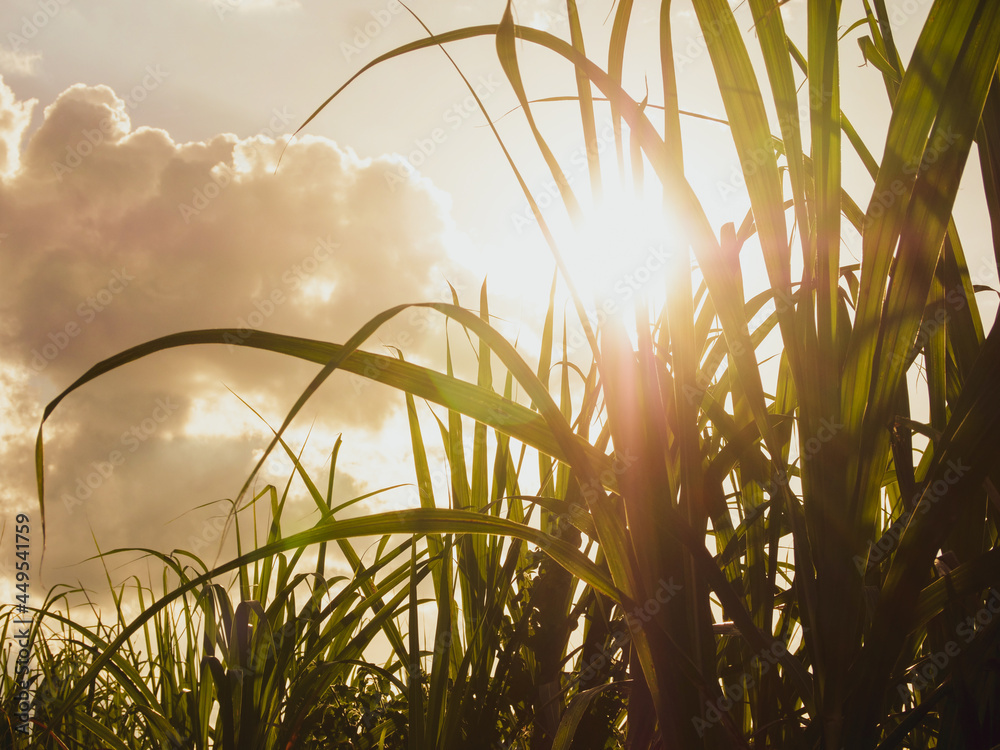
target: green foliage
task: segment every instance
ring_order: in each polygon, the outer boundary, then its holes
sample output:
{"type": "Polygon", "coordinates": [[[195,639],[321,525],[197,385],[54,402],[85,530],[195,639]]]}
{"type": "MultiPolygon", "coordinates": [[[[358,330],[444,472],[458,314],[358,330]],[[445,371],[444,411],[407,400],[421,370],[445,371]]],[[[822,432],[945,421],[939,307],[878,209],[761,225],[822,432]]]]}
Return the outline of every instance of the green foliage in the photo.
{"type": "MultiPolygon", "coordinates": [[[[268,448],[285,450],[321,513],[315,527],[287,537],[277,527],[284,501],[271,492],[273,528],[267,539],[213,571],[160,556],[179,582],[130,624],[88,631],[66,653],[86,668],[68,668],[55,648],[46,675],[58,695],[44,725],[63,736],[191,737],[197,747],[281,747],[319,737],[413,748],[758,747],[791,748],[988,747],[1000,743],[995,711],[997,606],[996,446],[1000,443],[1000,330],[983,328],[961,240],[951,216],[972,144],[977,146],[996,245],[1000,223],[1000,5],[991,0],[934,1],[907,68],[897,53],[885,2],[864,0],[862,50],[884,81],[892,111],[882,159],[872,156],[841,107],[839,0],[809,0],[806,54],[788,40],[778,0],[749,0],[764,68],[758,70],[726,0],[693,0],[753,207],[747,217],[715,232],[683,169],[699,158],[682,147],[669,0],[662,2],[659,57],[663,78],[663,127],[621,87],[632,3],[617,2],[606,70],[587,57],[574,1],[568,1],[571,41],[515,24],[509,6],[500,23],[430,35],[378,57],[333,94],[305,124],[366,70],[400,57],[466,39],[489,37],[570,217],[582,221],[587,203],[571,188],[526,90],[519,59],[523,43],[547,48],[573,66],[594,203],[605,190],[593,122],[600,91],[613,117],[619,172],[654,173],[682,249],[670,266],[671,290],[661,308],[639,305],[632,331],[617,317],[591,325],[559,247],[499,133],[493,129],[542,229],[590,346],[582,363],[573,360],[551,296],[536,368],[490,325],[485,285],[476,313],[455,302],[424,305],[463,329],[479,360],[476,383],[454,377],[449,346],[445,373],[359,349],[402,305],[376,316],[343,346],[260,332],[237,337],[245,344],[322,364],[268,448]],[[380,381],[405,392],[421,508],[339,521],[281,436],[315,390],[338,368],[380,381]],[[305,546],[337,541],[355,574],[336,594],[320,570],[307,582],[292,572],[305,546]],[[434,496],[417,398],[432,403],[451,474],[450,503],[434,496]],[[872,197],[850,197],[842,185],[845,140],[874,178],[872,197]],[[759,251],[770,289],[748,299],[741,276],[759,251]],[[384,535],[376,565],[363,567],[349,539],[384,535]],[[181,605],[187,632],[205,632],[205,647],[183,640],[166,613],[181,605]],[[854,231],[861,235],[861,264],[842,264],[841,245],[854,231]],[[385,666],[364,663],[379,632],[393,654],[385,666]],[[123,719],[110,684],[126,686],[133,712],[123,719]],[[128,644],[141,631],[159,645],[142,656],[128,644]],[[521,477],[525,457],[540,467],[537,488],[521,477]],[[433,631],[420,631],[419,608],[433,602],[433,631]],[[266,656],[266,670],[243,672],[255,647],[266,656]],[[238,570],[237,596],[211,581],[238,570]],[[392,686],[377,698],[366,680],[392,686]],[[270,635],[282,628],[295,637],[275,643],[270,635]],[[799,111],[801,73],[809,106],[799,111]],[[390,533],[409,537],[390,548],[390,533]],[[292,594],[309,586],[304,605],[292,594]]],[[[45,417],[78,386],[127,363],[172,347],[232,341],[232,331],[215,330],[173,335],[133,348],[94,367],[48,406],[45,417]]],[[[42,440],[36,456],[44,512],[42,440]]]]}

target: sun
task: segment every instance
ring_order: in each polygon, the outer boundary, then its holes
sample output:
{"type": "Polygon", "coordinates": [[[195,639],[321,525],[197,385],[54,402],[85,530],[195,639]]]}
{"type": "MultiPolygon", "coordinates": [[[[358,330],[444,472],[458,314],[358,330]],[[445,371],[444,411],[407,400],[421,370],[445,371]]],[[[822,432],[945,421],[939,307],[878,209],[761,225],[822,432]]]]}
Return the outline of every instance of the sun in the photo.
{"type": "Polygon", "coordinates": [[[567,320],[574,341],[585,341],[569,288],[576,292],[592,328],[596,329],[611,316],[621,316],[629,330],[634,326],[634,312],[637,303],[653,312],[661,309],[671,291],[683,248],[677,221],[663,201],[660,186],[647,184],[641,192],[606,179],[600,199],[579,183],[572,185],[581,208],[575,222],[558,196],[545,194],[549,201],[537,200],[545,226],[522,218],[529,208],[510,213],[519,221],[478,249],[455,253],[464,265],[489,278],[492,290],[500,290],[501,297],[524,310],[538,308],[539,301],[547,301],[557,264],[545,236],[550,236],[566,272],[559,271],[554,305],[570,314],[567,320]]]}
{"type": "Polygon", "coordinates": [[[677,257],[679,245],[675,227],[660,201],[618,193],[606,196],[584,211],[583,218],[572,229],[563,242],[562,250],[570,276],[587,309],[597,315],[613,315],[628,312],[638,300],[654,303],[664,295],[668,285],[668,270],[677,257]]]}

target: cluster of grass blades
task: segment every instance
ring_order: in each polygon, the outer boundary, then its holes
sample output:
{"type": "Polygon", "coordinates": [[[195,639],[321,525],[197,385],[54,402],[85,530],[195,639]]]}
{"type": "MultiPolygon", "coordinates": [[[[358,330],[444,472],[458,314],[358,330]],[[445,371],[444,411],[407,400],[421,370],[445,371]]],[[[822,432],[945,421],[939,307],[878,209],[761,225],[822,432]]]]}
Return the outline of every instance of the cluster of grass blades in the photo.
{"type": "MultiPolygon", "coordinates": [[[[355,572],[350,580],[326,574],[323,554],[312,571],[302,572],[300,562],[309,545],[282,535],[280,521],[288,496],[269,484],[240,512],[256,514],[257,501],[270,501],[270,528],[265,540],[253,535],[253,553],[245,553],[239,514],[236,518],[237,558],[213,569],[192,552],[177,551],[169,555],[146,549],[121,549],[99,554],[100,559],[138,552],[163,566],[159,593],[136,577],[116,588],[107,575],[115,610],[112,624],[105,624],[95,606],[90,607],[95,626],[81,624],[84,608],[68,604],[88,592],[77,590],[53,593],[35,614],[32,637],[39,673],[30,690],[34,694],[32,746],[50,748],[221,748],[330,747],[405,748],[406,724],[401,708],[403,686],[388,669],[358,661],[380,634],[396,647],[403,644],[394,622],[407,593],[386,599],[385,591],[426,574],[426,562],[406,554],[410,541],[389,549],[385,538],[372,565],[365,567],[347,540],[340,543],[355,572]],[[126,599],[143,613],[129,622],[124,613],[126,599]]],[[[4,700],[9,746],[14,748],[14,701],[4,700]]],[[[325,498],[310,484],[313,495],[331,517],[332,482],[325,498]]],[[[7,629],[18,615],[6,610],[0,617],[7,629]]],[[[12,696],[13,680],[6,678],[4,696],[12,696]]]]}
{"type": "MultiPolygon", "coordinates": [[[[101,557],[138,551],[164,563],[164,581],[159,599],[138,592],[143,614],[127,623],[120,611],[114,632],[80,626],[43,608],[39,622],[51,620],[80,631],[92,642],[54,699],[46,696],[34,716],[37,742],[46,747],[44,735],[109,743],[115,747],[140,746],[114,737],[144,738],[153,746],[169,741],[178,747],[327,747],[323,742],[350,741],[352,747],[508,746],[518,736],[527,744],[542,725],[549,734],[557,732],[566,695],[601,686],[582,702],[564,735],[579,724],[600,746],[621,744],[624,623],[617,625],[619,644],[613,651],[605,642],[616,588],[605,570],[579,550],[580,532],[564,521],[572,506],[556,496],[570,486],[567,475],[549,478],[541,496],[523,496],[518,482],[526,448],[514,455],[510,438],[500,432],[491,458],[481,423],[476,426],[472,481],[466,476],[462,422],[456,410],[439,427],[453,473],[451,490],[468,510],[438,511],[414,396],[406,394],[422,508],[337,521],[331,476],[324,495],[280,435],[276,439],[321,515],[313,528],[283,536],[279,522],[293,481],[281,493],[267,485],[249,504],[271,498],[271,534],[247,551],[237,522],[237,558],[214,568],[187,551],[112,550],[101,557]],[[94,713],[93,686],[101,686],[107,695],[125,696],[137,719],[126,729],[115,724],[117,713],[94,713]],[[354,572],[350,580],[324,577],[325,546],[334,540],[354,572]],[[579,649],[569,647],[573,624],[587,614],[600,626],[579,649]],[[376,562],[366,568],[349,538],[379,537],[376,562]],[[319,546],[317,570],[294,573],[306,548],[319,546]],[[432,630],[422,633],[418,614],[430,602],[438,613],[432,630]],[[550,533],[528,525],[535,507],[544,506],[550,533]],[[378,636],[389,655],[382,664],[369,663],[378,636]],[[564,671],[589,674],[575,686],[561,686],[564,671]],[[433,598],[421,598],[417,584],[431,577],[433,598]],[[526,549],[526,541],[546,550],[554,562],[526,549]],[[295,594],[306,588],[305,606],[295,606],[295,594]],[[583,596],[574,595],[579,580],[585,582],[583,596]],[[619,687],[604,694],[612,677],[619,687]],[[217,582],[230,575],[230,587],[217,582]]],[[[409,380],[413,392],[446,394],[461,382],[394,359],[354,352],[344,367],[409,380]]],[[[299,353],[325,363],[342,347],[255,332],[247,340],[265,348],[296,346],[299,353]]],[[[495,393],[487,402],[497,415],[536,423],[536,442],[546,444],[536,413],[510,400],[513,378],[507,375],[505,399],[495,393]]],[[[480,384],[491,381],[489,357],[484,357],[480,384]]],[[[122,354],[127,362],[150,351],[142,347],[122,354]]],[[[52,658],[47,650],[39,659],[46,674],[52,658]]],[[[205,331],[204,342],[216,341],[219,331],[205,331]]],[[[38,694],[53,695],[45,680],[38,694]]],[[[64,660],[74,651],[56,651],[64,660]]],[[[193,341],[187,333],[177,343],[193,341]]]]}
{"type": "MultiPolygon", "coordinates": [[[[324,518],[305,533],[278,537],[160,598],[163,608],[221,574],[284,552],[337,541],[355,570],[343,610],[372,620],[356,634],[330,634],[283,602],[271,611],[241,579],[235,608],[213,587],[219,615],[205,618],[216,645],[204,655],[211,680],[183,695],[140,689],[136,675],[136,716],[153,732],[167,732],[158,716],[198,716],[195,747],[207,747],[209,707],[217,707],[216,747],[272,746],[305,710],[293,698],[300,676],[323,668],[322,653],[340,660],[323,679],[357,677],[374,631],[384,632],[393,657],[376,672],[392,685],[409,748],[584,747],[962,748],[1000,745],[997,705],[997,479],[1000,402],[993,385],[1000,365],[1000,329],[984,329],[952,211],[973,142],[977,145],[996,257],[1000,257],[1000,5],[992,0],[935,0],[907,66],[897,52],[885,0],[861,0],[862,50],[883,78],[892,112],[881,160],[869,150],[840,106],[840,0],[808,0],[808,47],[801,53],[785,34],[780,0],[748,0],[764,68],[757,70],[727,0],[693,0],[753,207],[739,229],[729,223],[717,237],[683,169],[696,158],[682,147],[669,0],[661,3],[659,60],[663,81],[661,123],[621,88],[632,2],[616,2],[607,67],[588,59],[575,2],[567,0],[571,40],[515,24],[509,5],[500,23],[432,34],[379,57],[354,76],[399,57],[477,37],[492,38],[505,72],[571,218],[582,219],[581,204],[534,115],[517,60],[518,44],[540,45],[574,69],[592,191],[603,189],[595,124],[599,90],[613,119],[620,171],[654,173],[684,248],[669,270],[671,291],[661,309],[639,309],[633,331],[612,317],[593,329],[575,292],[576,313],[589,341],[590,367],[572,364],[551,300],[535,368],[490,325],[485,290],[476,312],[457,304],[426,303],[478,342],[479,370],[475,383],[410,363],[359,348],[405,305],[384,311],[341,345],[263,332],[238,336],[245,346],[305,359],[322,367],[277,432],[268,452],[283,445],[284,430],[319,386],[338,368],[377,380],[405,393],[421,507],[337,521],[309,480],[324,518]],[[284,621],[303,622],[288,662],[275,662],[251,690],[234,675],[248,640],[284,621]],[[438,423],[451,473],[450,507],[433,493],[417,399],[447,410],[438,423]],[[361,567],[348,538],[409,534],[375,569],[361,567]],[[845,145],[856,153],[875,181],[872,196],[851,197],[841,185],[845,145]],[[761,253],[770,290],[747,300],[740,271],[750,252],[761,253]],[[437,612],[433,632],[420,632],[418,583],[429,576],[437,612]],[[861,265],[842,265],[840,245],[850,231],[861,235],[861,265]],[[539,485],[530,496],[519,485],[524,458],[538,461],[539,485]],[[471,451],[465,448],[463,416],[475,425],[471,451]],[[809,108],[800,112],[798,85],[803,76],[809,108]],[[568,384],[577,370],[584,376],[583,394],[568,384]],[[776,356],[776,376],[758,362],[776,356]],[[915,370],[925,373],[926,386],[913,387],[915,370]]],[[[118,652],[152,615],[147,614],[108,639],[86,644],[92,658],[46,723],[49,732],[98,731],[82,707],[107,679],[125,679],[118,652]]],[[[233,331],[211,330],[176,334],[130,349],[95,366],[48,406],[45,417],[74,389],[117,367],[172,347],[231,342],[233,331]]],[[[507,147],[503,147],[571,291],[563,256],[507,147]]],[[[42,435],[38,435],[38,474],[44,514],[42,435]]],[[[320,574],[310,600],[319,609],[320,574]]]]}

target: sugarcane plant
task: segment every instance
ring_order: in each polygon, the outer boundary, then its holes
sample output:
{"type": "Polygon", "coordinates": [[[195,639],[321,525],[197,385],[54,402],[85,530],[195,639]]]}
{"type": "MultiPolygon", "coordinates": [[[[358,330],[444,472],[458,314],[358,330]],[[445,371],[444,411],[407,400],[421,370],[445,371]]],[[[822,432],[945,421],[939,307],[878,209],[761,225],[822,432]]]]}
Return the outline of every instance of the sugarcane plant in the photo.
{"type": "MultiPolygon", "coordinates": [[[[685,173],[699,162],[683,143],[670,0],[660,3],[657,63],[662,74],[662,102],[638,101],[622,85],[633,3],[616,2],[606,66],[588,56],[576,1],[566,0],[570,39],[516,23],[509,3],[499,23],[432,33],[377,57],[344,83],[302,125],[306,127],[365,71],[426,50],[437,55],[459,40],[493,40],[505,76],[571,220],[583,224],[608,183],[595,124],[600,107],[611,113],[619,173],[654,177],[678,250],[670,255],[668,294],[636,304],[633,320],[608,315],[593,323],[566,259],[575,251],[556,238],[494,121],[462,72],[531,207],[558,268],[534,365],[491,324],[485,287],[476,309],[438,302],[422,304],[477,342],[478,375],[474,383],[443,372],[360,347],[406,304],[381,312],[342,345],[259,331],[201,330],[167,336],[127,350],[93,367],[48,405],[44,418],[73,390],[109,371],[172,347],[233,342],[314,362],[321,368],[275,433],[269,449],[290,451],[281,436],[314,392],[337,369],[377,380],[405,393],[421,507],[338,521],[328,507],[313,529],[280,540],[283,549],[367,535],[410,534],[412,561],[379,579],[358,606],[384,615],[396,659],[388,668],[405,694],[408,747],[677,747],[876,748],[989,747],[1000,743],[996,691],[1000,561],[996,524],[1000,401],[993,387],[1000,362],[1000,331],[983,325],[965,251],[951,213],[975,142],[984,186],[994,262],[1000,259],[1000,5],[990,0],[934,0],[908,63],[898,53],[885,0],[861,0],[861,54],[884,83],[891,111],[881,158],[866,145],[844,111],[852,95],[841,88],[841,1],[808,0],[806,50],[789,39],[780,0],[748,0],[763,68],[758,68],[726,0],[692,0],[725,109],[726,135],[740,159],[751,211],[716,229],[685,173]],[[547,49],[574,71],[591,195],[571,186],[532,98],[518,56],[524,44],[547,49]],[[434,497],[419,402],[434,405],[450,473],[450,499],[434,497]],[[852,195],[843,187],[844,162],[852,150],[873,181],[872,194],[852,195]],[[437,612],[433,633],[420,633],[420,578],[430,578],[437,612]],[[768,289],[747,295],[743,275],[760,254],[768,289]],[[570,323],[586,332],[586,356],[570,356],[566,331],[570,323]],[[396,631],[382,597],[405,606],[407,627],[396,631]],[[525,456],[538,461],[538,487],[527,487],[521,473],[525,456]],[[844,263],[842,243],[859,235],[861,263],[844,263]],[[572,312],[560,322],[555,285],[569,290],[572,312]],[[463,440],[463,417],[474,425],[471,457],[463,440]]],[[[140,617],[93,659],[50,721],[56,727],[143,621],[140,617]]],[[[244,589],[235,611],[245,619],[265,616],[244,589]]],[[[231,571],[276,547],[273,540],[233,562],[231,571]]],[[[44,519],[41,431],[37,472],[44,519]]],[[[182,586],[202,586],[215,570],[182,586]]]]}

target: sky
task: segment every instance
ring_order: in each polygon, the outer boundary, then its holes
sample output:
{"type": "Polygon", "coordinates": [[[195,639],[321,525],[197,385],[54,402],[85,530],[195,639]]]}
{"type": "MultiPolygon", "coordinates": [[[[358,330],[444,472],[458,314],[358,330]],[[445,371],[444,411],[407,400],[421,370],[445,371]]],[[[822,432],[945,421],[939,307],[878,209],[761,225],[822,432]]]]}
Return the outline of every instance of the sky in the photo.
{"type": "MultiPolygon", "coordinates": [[[[0,510],[7,523],[0,547],[0,597],[10,591],[10,546],[15,513],[30,514],[35,553],[43,548],[34,472],[34,440],[44,405],[93,364],[126,348],[177,331],[218,327],[257,328],[341,343],[377,312],[400,302],[450,301],[453,288],[473,308],[486,278],[498,327],[532,357],[554,267],[500,148],[457,74],[437,49],[390,61],[360,77],[291,142],[289,138],[326,97],[374,57],[425,33],[396,0],[180,0],[151,4],[122,0],[6,0],[0,19],[0,510]]],[[[277,426],[317,367],[232,346],[183,349],[157,354],[89,384],[62,403],[46,424],[47,554],[33,597],[62,582],[106,589],[100,564],[82,562],[99,550],[133,546],[215,552],[224,515],[268,441],[270,430],[252,409],[277,426]]],[[[340,500],[413,479],[401,395],[339,373],[310,402],[289,434],[309,470],[324,478],[337,435],[344,435],[335,491],[340,500]]],[[[545,170],[488,38],[452,44],[451,51],[509,144],[536,199],[558,227],[561,213],[545,170]]],[[[688,175],[715,223],[741,222],[749,206],[725,127],[685,118],[685,147],[701,161],[688,175]]],[[[724,115],[704,45],[688,3],[674,3],[681,108],[715,116],[724,115]]],[[[846,41],[842,71],[858,129],[878,155],[888,108],[878,75],[846,41]]],[[[445,326],[430,312],[412,310],[382,328],[365,348],[400,347],[413,362],[442,365],[445,326]]],[[[655,41],[657,3],[636,2],[625,86],[637,100],[659,86],[655,41]]],[[[536,110],[576,186],[586,181],[583,145],[574,104],[547,103],[536,110]]],[[[503,1],[412,4],[433,31],[500,21],[503,1]]],[[[520,48],[532,98],[573,93],[571,72],[547,55],[520,48]]],[[[606,223],[594,225],[572,262],[584,283],[621,278],[622,268],[587,269],[619,229],[606,223]]],[[[563,5],[553,0],[516,3],[517,21],[567,36],[563,5]]],[[[607,0],[579,0],[585,32],[599,51],[609,35],[607,0]]],[[[897,2],[901,50],[911,47],[929,1],[897,2]]],[[[354,513],[415,505],[415,489],[404,487],[369,500],[354,513]]],[[[288,531],[315,521],[311,500],[290,501],[288,531]]],[[[970,244],[976,282],[996,284],[983,249],[970,244]]],[[[781,8],[792,33],[802,34],[805,2],[793,0],[781,8]]],[[[266,463],[258,486],[288,477],[290,463],[277,457],[266,463]]],[[[960,229],[984,216],[971,170],[968,214],[959,216],[960,229]]],[[[853,164],[844,180],[865,203],[872,182],[853,164]]],[[[665,228],[636,219],[638,243],[658,242],[665,228]]],[[[131,555],[108,561],[116,581],[134,569],[131,555]]],[[[438,489],[446,497],[442,451],[431,445],[438,489]]],[[[607,112],[598,112],[601,145],[613,152],[607,112]]],[[[468,347],[455,346],[457,367],[467,373],[473,360],[468,347]]],[[[748,10],[741,5],[737,15],[750,40],[748,10]]],[[[843,20],[854,21],[859,11],[847,2],[843,20]]]]}

